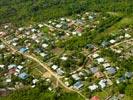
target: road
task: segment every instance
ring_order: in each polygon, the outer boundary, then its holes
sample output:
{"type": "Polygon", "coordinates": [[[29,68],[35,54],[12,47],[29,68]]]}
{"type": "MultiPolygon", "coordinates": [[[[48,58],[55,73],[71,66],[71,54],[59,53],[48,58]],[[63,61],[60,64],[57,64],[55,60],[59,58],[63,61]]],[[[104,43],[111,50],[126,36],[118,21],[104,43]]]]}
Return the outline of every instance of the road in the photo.
{"type": "Polygon", "coordinates": [[[67,90],[72,91],[77,93],[86,100],[87,100],[87,98],[77,90],[75,90],[71,88],[66,86],[62,81],[58,75],[52,71],[46,63],[42,62],[35,57],[31,56],[33,55],[25,54],[20,52],[9,44],[8,43],[8,42],[3,39],[0,39],[7,47],[10,47],[8,48],[12,50],[12,52],[23,55],[25,57],[31,59],[36,62],[48,71],[58,82],[61,86],[67,90]]]}

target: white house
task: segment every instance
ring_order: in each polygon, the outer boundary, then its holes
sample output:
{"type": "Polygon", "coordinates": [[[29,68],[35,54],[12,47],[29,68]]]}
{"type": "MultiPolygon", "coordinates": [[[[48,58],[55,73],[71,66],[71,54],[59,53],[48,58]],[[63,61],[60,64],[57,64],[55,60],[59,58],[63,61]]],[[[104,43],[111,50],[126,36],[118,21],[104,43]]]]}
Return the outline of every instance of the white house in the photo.
{"type": "Polygon", "coordinates": [[[5,47],[5,45],[1,44],[0,47],[0,49],[4,49],[5,47]]]}
{"type": "Polygon", "coordinates": [[[126,33],[125,36],[125,38],[131,38],[131,35],[126,33]]]}
{"type": "Polygon", "coordinates": [[[32,82],[34,84],[35,84],[40,80],[36,79],[33,79],[32,82]]]}
{"type": "Polygon", "coordinates": [[[61,28],[62,26],[62,24],[58,24],[57,23],[56,28],[61,28]]]}
{"type": "Polygon", "coordinates": [[[106,87],[106,84],[107,80],[106,79],[102,79],[102,81],[101,79],[99,83],[98,83],[102,89],[106,87]]]}
{"type": "Polygon", "coordinates": [[[110,64],[108,63],[104,63],[103,66],[105,68],[110,67],[110,64]]]}
{"type": "Polygon", "coordinates": [[[99,86],[94,84],[88,87],[91,91],[92,91],[96,90],[98,87],[99,86]]]}
{"type": "Polygon", "coordinates": [[[117,43],[115,42],[117,41],[113,39],[109,41],[111,44],[117,43]]]}
{"type": "Polygon", "coordinates": [[[0,68],[4,68],[5,65],[0,65],[0,68]]]}
{"type": "Polygon", "coordinates": [[[20,65],[19,65],[16,67],[20,70],[24,67],[20,65]]]}
{"type": "Polygon", "coordinates": [[[59,67],[57,65],[53,65],[52,68],[54,70],[55,70],[59,67]]]}
{"type": "Polygon", "coordinates": [[[91,56],[94,58],[94,59],[100,56],[99,55],[99,54],[96,53],[91,56]]]}
{"type": "Polygon", "coordinates": [[[64,56],[59,59],[63,60],[65,61],[69,58],[64,56]]]}
{"type": "Polygon", "coordinates": [[[40,53],[40,56],[44,57],[48,54],[43,53],[40,53]]]}
{"type": "Polygon", "coordinates": [[[73,74],[72,77],[74,80],[80,80],[80,76],[79,78],[78,74],[73,74]]]}
{"type": "Polygon", "coordinates": [[[43,48],[47,48],[48,46],[49,45],[45,43],[43,44],[42,45],[43,48]]]}
{"type": "Polygon", "coordinates": [[[98,63],[103,63],[105,61],[104,58],[98,58],[96,59],[98,63]]]}

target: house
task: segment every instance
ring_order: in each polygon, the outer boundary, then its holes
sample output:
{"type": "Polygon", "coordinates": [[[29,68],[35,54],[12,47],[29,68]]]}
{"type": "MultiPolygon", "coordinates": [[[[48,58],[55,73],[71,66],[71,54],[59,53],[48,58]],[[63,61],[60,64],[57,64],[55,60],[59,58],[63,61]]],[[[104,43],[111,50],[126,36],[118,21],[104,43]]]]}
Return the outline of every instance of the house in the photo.
{"type": "Polygon", "coordinates": [[[4,28],[6,29],[10,26],[7,25],[5,25],[4,28]]]}
{"type": "Polygon", "coordinates": [[[103,80],[99,80],[101,81],[98,83],[102,89],[106,87],[107,80],[105,79],[101,79],[103,80]]]}
{"type": "Polygon", "coordinates": [[[108,63],[104,63],[103,66],[105,68],[110,67],[110,64],[108,63]]]}
{"type": "Polygon", "coordinates": [[[32,82],[34,84],[35,84],[40,80],[36,79],[33,79],[32,82]]]}
{"type": "Polygon", "coordinates": [[[83,30],[80,26],[79,28],[76,28],[76,32],[79,33],[83,32],[83,30]]]}
{"type": "Polygon", "coordinates": [[[91,20],[93,20],[94,17],[90,15],[88,18],[91,20]]]}
{"type": "Polygon", "coordinates": [[[58,24],[57,23],[56,28],[61,28],[62,26],[62,24],[58,24]]]}
{"type": "Polygon", "coordinates": [[[121,100],[116,96],[111,96],[113,97],[109,98],[109,100],[121,100]]]}
{"type": "Polygon", "coordinates": [[[85,73],[81,72],[77,73],[80,75],[78,76],[85,76],[85,73]]]}
{"type": "Polygon", "coordinates": [[[40,56],[44,57],[48,55],[44,53],[40,53],[40,56]]]}
{"type": "Polygon", "coordinates": [[[24,48],[20,48],[19,51],[20,53],[24,53],[29,50],[29,48],[23,47],[24,48]]]}
{"type": "Polygon", "coordinates": [[[125,36],[125,38],[131,38],[131,35],[126,33],[125,36]]]}
{"type": "Polygon", "coordinates": [[[18,43],[15,42],[11,44],[14,46],[17,46],[18,43]]]}
{"type": "Polygon", "coordinates": [[[61,21],[65,21],[65,18],[60,18],[61,21]]]}
{"type": "Polygon", "coordinates": [[[106,71],[110,74],[115,74],[116,73],[116,69],[112,67],[108,67],[107,69],[106,67],[106,71]]]}
{"type": "Polygon", "coordinates": [[[0,37],[5,36],[7,34],[4,32],[0,32],[0,37]]]}
{"type": "Polygon", "coordinates": [[[113,82],[109,79],[105,79],[107,80],[107,84],[111,86],[112,84],[113,86],[113,82]]]}
{"type": "Polygon", "coordinates": [[[16,67],[16,64],[10,64],[9,66],[8,64],[8,69],[12,69],[12,68],[16,67]]]}
{"type": "Polygon", "coordinates": [[[74,32],[71,33],[74,35],[76,35],[78,33],[74,31],[74,32]]]}
{"type": "Polygon", "coordinates": [[[43,44],[42,45],[43,48],[47,48],[48,46],[49,45],[45,43],[43,44]]]}
{"type": "Polygon", "coordinates": [[[4,68],[5,65],[0,65],[0,68],[4,68]]]}
{"type": "Polygon", "coordinates": [[[126,72],[125,75],[125,77],[130,78],[133,76],[133,72],[126,72]]]}
{"type": "Polygon", "coordinates": [[[8,90],[4,88],[0,88],[0,98],[1,96],[5,96],[10,93],[9,92],[8,90]]]}
{"type": "Polygon", "coordinates": [[[116,80],[117,85],[118,84],[122,82],[125,82],[126,80],[126,78],[124,77],[120,77],[120,78],[116,80]]]}
{"type": "Polygon", "coordinates": [[[105,41],[104,40],[101,44],[102,47],[105,47],[109,45],[109,42],[105,41]]]}
{"type": "Polygon", "coordinates": [[[96,53],[91,56],[94,58],[94,59],[99,57],[99,54],[96,53]]]}
{"type": "Polygon", "coordinates": [[[19,65],[18,64],[17,69],[21,70],[23,67],[24,66],[19,65]]]}
{"type": "Polygon", "coordinates": [[[59,68],[56,70],[58,75],[63,75],[64,73],[64,71],[60,68],[59,68]]]}
{"type": "Polygon", "coordinates": [[[81,81],[76,82],[73,86],[73,88],[77,89],[77,90],[81,88],[83,85],[81,81]]]}
{"type": "Polygon", "coordinates": [[[14,74],[16,72],[16,68],[14,67],[10,69],[9,70],[8,74],[14,74]]]}
{"type": "Polygon", "coordinates": [[[37,25],[41,28],[44,26],[41,24],[37,25]]]}
{"type": "Polygon", "coordinates": [[[104,74],[103,73],[99,71],[100,72],[96,72],[94,75],[94,77],[99,78],[105,77],[104,76],[104,74]]]}
{"type": "Polygon", "coordinates": [[[88,87],[91,91],[92,91],[96,90],[98,87],[99,86],[94,84],[88,87]]]}
{"type": "Polygon", "coordinates": [[[31,32],[36,32],[36,29],[31,29],[31,32]]]}
{"type": "Polygon", "coordinates": [[[52,68],[54,70],[55,70],[59,67],[57,65],[53,65],[52,68]]]}
{"type": "Polygon", "coordinates": [[[53,90],[52,87],[48,87],[48,90],[51,91],[53,90]]]}
{"type": "Polygon", "coordinates": [[[109,41],[111,44],[117,43],[115,42],[117,41],[113,39],[109,41]]]}
{"type": "Polygon", "coordinates": [[[91,44],[87,44],[86,47],[86,49],[94,49],[95,47],[95,46],[91,44]]]}
{"type": "Polygon", "coordinates": [[[65,61],[69,58],[64,56],[60,58],[61,60],[65,61]]]}
{"type": "Polygon", "coordinates": [[[93,96],[90,100],[99,100],[101,99],[97,96],[93,96]]]}
{"type": "Polygon", "coordinates": [[[0,47],[0,49],[4,49],[5,47],[5,45],[1,44],[0,47]]]}
{"type": "Polygon", "coordinates": [[[99,68],[97,67],[94,67],[90,68],[90,70],[93,74],[94,73],[98,72],[99,68]]]}
{"type": "Polygon", "coordinates": [[[21,27],[17,29],[20,31],[23,31],[24,29],[25,28],[21,27]]]}
{"type": "Polygon", "coordinates": [[[66,86],[70,86],[70,84],[67,80],[65,83],[66,86]]]}
{"type": "Polygon", "coordinates": [[[73,73],[72,78],[77,81],[78,80],[80,80],[80,76],[79,78],[78,74],[74,74],[73,73]]]}
{"type": "Polygon", "coordinates": [[[6,83],[10,83],[11,81],[11,79],[9,77],[7,80],[6,78],[6,83]]]}
{"type": "Polygon", "coordinates": [[[28,78],[28,74],[27,74],[24,72],[18,75],[18,77],[22,79],[24,79],[28,78]]]}
{"type": "Polygon", "coordinates": [[[98,58],[96,59],[99,64],[104,62],[105,61],[104,58],[98,58]]]}

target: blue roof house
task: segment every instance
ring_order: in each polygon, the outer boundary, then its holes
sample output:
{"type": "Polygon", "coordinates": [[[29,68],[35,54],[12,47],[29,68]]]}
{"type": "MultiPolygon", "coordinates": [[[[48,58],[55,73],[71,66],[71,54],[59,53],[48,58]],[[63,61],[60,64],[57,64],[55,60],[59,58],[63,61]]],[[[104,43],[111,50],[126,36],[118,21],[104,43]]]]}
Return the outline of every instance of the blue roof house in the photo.
{"type": "Polygon", "coordinates": [[[116,69],[112,67],[109,67],[107,68],[106,69],[109,74],[115,74],[116,73],[116,69]]]}
{"type": "Polygon", "coordinates": [[[133,72],[126,72],[125,75],[125,77],[130,78],[133,76],[133,72]]]}
{"type": "Polygon", "coordinates": [[[78,90],[79,89],[83,86],[82,82],[80,81],[79,81],[75,83],[73,87],[78,90]]]}
{"type": "Polygon", "coordinates": [[[21,47],[19,51],[22,53],[24,53],[29,49],[25,47],[22,48],[21,47]]]}
{"type": "Polygon", "coordinates": [[[24,72],[20,74],[19,75],[18,77],[22,79],[26,79],[28,76],[28,74],[27,74],[24,72]]]}

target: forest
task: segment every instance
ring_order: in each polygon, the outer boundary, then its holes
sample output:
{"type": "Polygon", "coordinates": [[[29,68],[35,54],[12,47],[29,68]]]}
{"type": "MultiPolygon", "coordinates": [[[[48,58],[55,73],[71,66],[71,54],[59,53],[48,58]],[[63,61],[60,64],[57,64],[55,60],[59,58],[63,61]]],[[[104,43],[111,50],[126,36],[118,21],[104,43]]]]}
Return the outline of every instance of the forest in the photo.
{"type": "Polygon", "coordinates": [[[133,1],[131,0],[0,0],[0,23],[13,23],[19,25],[30,24],[34,22],[40,22],[45,21],[49,19],[56,18],[63,16],[69,16],[73,14],[80,13],[84,11],[88,11],[103,12],[122,12],[126,14],[131,14],[133,11],[133,1]]]}

